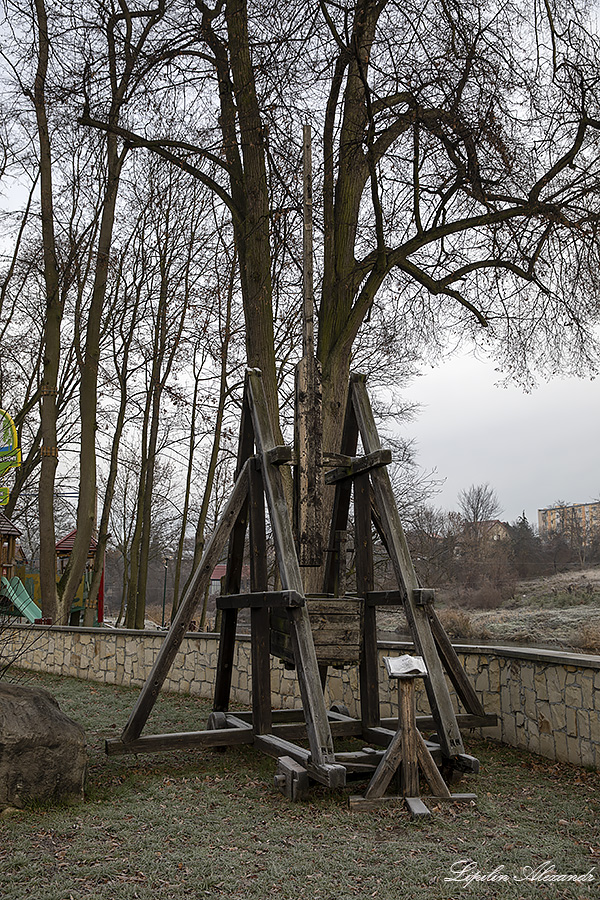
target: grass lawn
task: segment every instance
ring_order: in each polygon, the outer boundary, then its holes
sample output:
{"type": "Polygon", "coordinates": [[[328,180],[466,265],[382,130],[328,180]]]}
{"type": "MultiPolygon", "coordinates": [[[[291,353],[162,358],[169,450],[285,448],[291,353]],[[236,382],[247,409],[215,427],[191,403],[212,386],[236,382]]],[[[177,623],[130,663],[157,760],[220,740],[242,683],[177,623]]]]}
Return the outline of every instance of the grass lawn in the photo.
{"type": "MultiPolygon", "coordinates": [[[[88,733],[90,761],[86,801],[75,805],[13,812],[0,819],[0,899],[75,900],[79,898],[161,900],[214,897],[329,900],[419,898],[600,898],[600,775],[485,742],[466,739],[467,749],[481,759],[482,775],[462,782],[458,790],[477,790],[477,805],[435,807],[431,820],[416,825],[402,808],[350,813],[346,796],[363,791],[364,784],[353,782],[344,792],[333,794],[315,785],[309,802],[293,805],[271,787],[276,763],[245,746],[222,752],[201,751],[131,757],[104,757],[104,738],[119,735],[138,691],[57,677],[27,674],[25,683],[42,685],[53,692],[65,712],[83,725],[88,733]],[[592,869],[593,880],[582,883],[523,880],[523,866],[535,869],[548,860],[558,875],[583,875],[592,869]],[[470,859],[482,875],[490,876],[499,867],[494,880],[469,883],[444,880],[465,865],[470,859]]],[[[210,704],[192,697],[161,695],[146,732],[189,730],[203,728],[210,704]]]]}

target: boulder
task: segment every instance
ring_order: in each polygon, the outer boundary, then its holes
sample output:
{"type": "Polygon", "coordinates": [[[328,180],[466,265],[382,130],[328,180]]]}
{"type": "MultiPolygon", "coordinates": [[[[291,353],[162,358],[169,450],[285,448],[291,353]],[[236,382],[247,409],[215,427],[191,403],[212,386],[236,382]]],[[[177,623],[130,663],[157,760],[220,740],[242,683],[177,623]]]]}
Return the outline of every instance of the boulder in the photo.
{"type": "Polygon", "coordinates": [[[0,811],[8,807],[23,807],[32,803],[67,798],[83,798],[87,759],[85,732],[83,728],[63,713],[54,697],[47,690],[0,682],[0,811]]]}

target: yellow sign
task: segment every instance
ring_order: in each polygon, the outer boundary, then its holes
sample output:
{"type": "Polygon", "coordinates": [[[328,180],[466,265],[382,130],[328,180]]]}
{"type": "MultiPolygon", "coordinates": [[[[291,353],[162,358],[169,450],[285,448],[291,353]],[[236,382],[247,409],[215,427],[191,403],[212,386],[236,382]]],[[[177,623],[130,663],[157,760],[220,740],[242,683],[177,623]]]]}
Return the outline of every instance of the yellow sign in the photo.
{"type": "MultiPolygon", "coordinates": [[[[8,413],[0,409],[0,478],[2,477],[12,469],[21,466],[21,451],[18,445],[18,439],[16,429],[13,421],[8,413]]],[[[9,488],[0,485],[0,506],[7,505],[9,497],[9,488]]]]}

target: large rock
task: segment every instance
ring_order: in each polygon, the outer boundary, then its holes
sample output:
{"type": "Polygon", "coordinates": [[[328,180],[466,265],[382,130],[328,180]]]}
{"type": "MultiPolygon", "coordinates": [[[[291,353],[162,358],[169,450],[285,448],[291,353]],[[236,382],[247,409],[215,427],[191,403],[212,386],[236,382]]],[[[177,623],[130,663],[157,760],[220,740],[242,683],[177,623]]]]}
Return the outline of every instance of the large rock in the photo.
{"type": "Polygon", "coordinates": [[[61,711],[55,698],[46,690],[0,682],[0,810],[9,807],[23,807],[35,801],[44,801],[68,797],[82,798],[87,764],[87,755],[84,729],[61,711]]]}

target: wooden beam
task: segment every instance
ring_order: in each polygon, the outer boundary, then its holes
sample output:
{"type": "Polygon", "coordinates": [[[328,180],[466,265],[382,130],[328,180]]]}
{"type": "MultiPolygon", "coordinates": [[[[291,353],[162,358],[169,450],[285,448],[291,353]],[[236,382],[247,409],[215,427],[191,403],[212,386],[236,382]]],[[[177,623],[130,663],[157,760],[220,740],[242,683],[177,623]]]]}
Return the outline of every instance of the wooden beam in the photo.
{"type": "MultiPolygon", "coordinates": [[[[267,604],[251,606],[251,673],[253,720],[255,733],[261,734],[270,732],[272,719],[271,712],[270,630],[269,613],[267,604]]],[[[257,459],[253,459],[249,474],[250,559],[251,592],[261,592],[263,597],[267,597],[267,548],[263,482],[257,459]]]]}
{"type": "MultiPolygon", "coordinates": [[[[362,651],[359,671],[361,714],[362,722],[368,727],[380,725],[379,676],[379,664],[377,644],[377,632],[376,611],[374,607],[365,604],[363,611],[362,651]]],[[[374,580],[374,570],[370,494],[370,480],[367,472],[356,477],[354,485],[355,552],[357,593],[365,598],[373,590],[374,580]]]]}
{"type": "Polygon", "coordinates": [[[216,601],[217,609],[242,609],[246,608],[257,609],[280,608],[284,609],[293,606],[305,606],[306,598],[295,591],[258,591],[247,593],[220,596],[216,601]]]}
{"type": "Polygon", "coordinates": [[[107,755],[148,753],[186,749],[199,749],[210,747],[246,744],[252,744],[254,740],[253,728],[234,728],[221,729],[196,732],[176,733],[143,736],[131,741],[105,741],[105,747],[107,755]]]}
{"type": "Polygon", "coordinates": [[[296,505],[294,510],[299,562],[301,566],[321,566],[323,553],[322,538],[323,527],[322,522],[322,441],[323,435],[322,412],[322,392],[320,367],[315,357],[314,330],[312,187],[312,159],[310,126],[305,124],[303,130],[303,315],[303,355],[296,368],[295,448],[298,458],[295,474],[296,489],[295,494],[296,505]]]}
{"type": "Polygon", "coordinates": [[[401,590],[391,590],[389,591],[369,591],[365,598],[366,602],[366,606],[374,607],[383,606],[404,606],[406,595],[405,591],[401,590]]]}
{"type": "MultiPolygon", "coordinates": [[[[499,723],[496,714],[487,714],[482,716],[467,714],[457,714],[456,718],[459,726],[463,729],[490,727],[496,726],[499,723]]],[[[426,731],[434,729],[437,727],[435,719],[431,716],[421,716],[417,715],[416,719],[417,727],[422,731],[426,731]]],[[[381,726],[387,728],[394,727],[396,719],[391,717],[381,719],[381,726]]]]}
{"type": "Polygon", "coordinates": [[[139,737],[173,663],[185,635],[188,629],[196,608],[209,584],[212,573],[220,558],[228,538],[248,495],[248,475],[249,463],[245,463],[238,476],[229,499],[217,525],[207,543],[200,563],[192,581],[180,605],[171,627],[166,635],[155,662],[122,733],[121,740],[126,744],[139,737]]]}
{"type": "Polygon", "coordinates": [[[301,566],[313,567],[322,565],[323,550],[322,541],[323,528],[322,515],[323,482],[322,459],[322,393],[320,373],[316,360],[310,356],[303,356],[296,368],[296,388],[295,447],[298,462],[295,471],[295,523],[298,548],[298,559],[301,566]]]}
{"type": "MultiPolygon", "coordinates": [[[[349,509],[352,489],[352,480],[345,480],[336,483],[329,537],[325,562],[324,586],[323,591],[339,597],[340,571],[341,560],[336,552],[336,534],[347,529],[349,509]]],[[[358,440],[358,427],[353,407],[350,392],[347,398],[340,448],[340,453],[351,458],[355,457],[358,440]]]]}
{"type": "Polygon", "coordinates": [[[284,445],[276,445],[267,452],[267,459],[271,465],[297,464],[297,459],[291,447],[284,445]]]}
{"type": "MultiPolygon", "coordinates": [[[[406,591],[405,613],[419,654],[424,658],[428,673],[425,683],[431,710],[438,723],[440,742],[444,754],[449,757],[465,752],[455,713],[425,608],[415,604],[412,591],[420,588],[400,520],[388,472],[386,467],[371,470],[370,475],[387,547],[399,586],[406,591]]],[[[354,378],[352,382],[352,400],[365,453],[371,453],[381,448],[380,440],[366,390],[364,379],[354,378]]]]}
{"type": "MultiPolygon", "coordinates": [[[[293,740],[298,740],[306,738],[307,733],[305,723],[274,723],[271,727],[272,733],[283,738],[293,740]]],[[[360,737],[362,734],[362,725],[359,720],[335,721],[330,719],[330,728],[331,732],[334,737],[360,737]]]]}
{"type": "Polygon", "coordinates": [[[366,473],[372,469],[387,465],[392,462],[392,455],[390,449],[381,449],[365,456],[356,458],[348,465],[336,467],[325,474],[325,484],[333,484],[349,478],[355,478],[359,475],[366,473]]]}
{"type": "MultiPolygon", "coordinates": [[[[226,711],[229,707],[235,650],[238,613],[237,609],[229,609],[222,612],[219,644],[213,701],[213,710],[218,711],[226,711]]],[[[229,539],[226,569],[224,581],[224,594],[236,594],[240,591],[248,517],[248,498],[245,499],[229,539]]],[[[254,433],[249,404],[249,392],[248,383],[246,378],[243,398],[236,471],[246,464],[251,468],[254,464],[252,457],[254,449],[254,433]]]]}
{"type": "MultiPolygon", "coordinates": [[[[287,504],[280,470],[268,463],[267,452],[275,446],[273,430],[268,411],[261,375],[258,370],[250,370],[248,375],[249,395],[256,446],[262,462],[262,474],[281,581],[284,590],[291,590],[303,595],[304,590],[296,553],[287,504]]],[[[317,765],[333,764],[335,758],[332,738],[319,677],[318,664],[311,631],[308,610],[304,607],[287,608],[290,625],[299,684],[313,762],[317,765]]]]}
{"type": "Polygon", "coordinates": [[[283,756],[289,756],[306,767],[310,759],[310,752],[290,742],[279,736],[272,734],[265,734],[261,735],[256,735],[254,739],[254,747],[267,755],[276,758],[283,756]]]}

